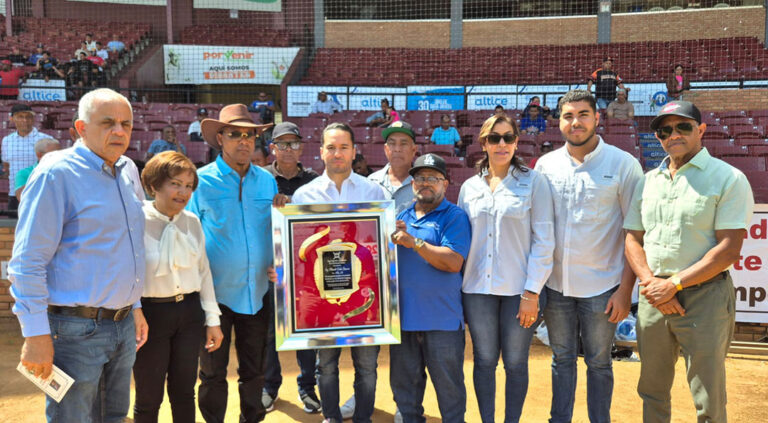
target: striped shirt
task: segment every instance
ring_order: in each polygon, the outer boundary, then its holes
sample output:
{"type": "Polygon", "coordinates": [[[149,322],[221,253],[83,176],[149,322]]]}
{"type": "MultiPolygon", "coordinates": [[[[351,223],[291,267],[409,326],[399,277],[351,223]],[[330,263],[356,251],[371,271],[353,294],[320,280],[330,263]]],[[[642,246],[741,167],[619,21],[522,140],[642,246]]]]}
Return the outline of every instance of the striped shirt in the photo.
{"type": "Polygon", "coordinates": [[[39,131],[34,127],[31,132],[26,136],[22,137],[16,131],[3,138],[1,149],[1,157],[3,162],[9,163],[9,187],[16,187],[15,182],[16,174],[21,170],[34,165],[38,162],[34,150],[34,146],[37,141],[44,138],[52,138],[52,137],[39,131]]]}

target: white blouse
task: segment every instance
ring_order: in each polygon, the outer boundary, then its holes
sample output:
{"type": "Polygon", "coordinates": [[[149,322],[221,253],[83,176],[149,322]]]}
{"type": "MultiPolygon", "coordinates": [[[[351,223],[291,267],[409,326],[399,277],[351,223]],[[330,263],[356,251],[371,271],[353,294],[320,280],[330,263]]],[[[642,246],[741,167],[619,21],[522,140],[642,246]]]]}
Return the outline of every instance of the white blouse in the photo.
{"type": "Polygon", "coordinates": [[[219,326],[221,313],[215,296],[212,278],[205,248],[205,240],[201,224],[197,217],[190,212],[183,210],[171,220],[155,208],[153,201],[145,201],[143,208],[146,222],[144,238],[146,255],[146,279],[142,296],[158,298],[200,292],[201,305],[206,317],[206,326],[219,326]]]}
{"type": "Polygon", "coordinates": [[[472,229],[471,243],[464,274],[462,291],[467,293],[501,295],[509,296],[522,294],[525,289],[539,294],[551,273],[555,243],[552,196],[546,179],[536,171],[520,172],[511,167],[509,173],[492,192],[485,178],[487,171],[469,178],[461,187],[458,204],[469,216],[472,229]]]}

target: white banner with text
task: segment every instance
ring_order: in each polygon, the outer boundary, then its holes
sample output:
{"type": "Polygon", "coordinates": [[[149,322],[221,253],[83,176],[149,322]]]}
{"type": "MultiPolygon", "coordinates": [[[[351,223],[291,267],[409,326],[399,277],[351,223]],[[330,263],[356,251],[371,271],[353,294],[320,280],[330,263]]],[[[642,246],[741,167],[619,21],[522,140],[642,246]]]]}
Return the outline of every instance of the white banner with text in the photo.
{"type": "Polygon", "coordinates": [[[299,51],[299,47],[246,47],[224,46],[168,45],[164,45],[165,84],[258,84],[279,85],[299,51]]]}

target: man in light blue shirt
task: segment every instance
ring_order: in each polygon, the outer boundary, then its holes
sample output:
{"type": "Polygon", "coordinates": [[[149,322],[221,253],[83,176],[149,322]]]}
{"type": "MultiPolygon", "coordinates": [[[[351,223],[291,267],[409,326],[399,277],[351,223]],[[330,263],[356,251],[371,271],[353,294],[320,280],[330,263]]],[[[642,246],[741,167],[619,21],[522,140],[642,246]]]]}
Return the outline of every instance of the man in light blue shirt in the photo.
{"type": "Polygon", "coordinates": [[[201,124],[203,139],[222,153],[216,160],[198,171],[199,185],[186,208],[198,216],[202,224],[217,300],[222,313],[220,317],[224,338],[220,349],[210,353],[203,348],[200,355],[200,369],[199,408],[206,422],[223,422],[226,413],[227,391],[226,375],[233,327],[237,334],[235,345],[238,361],[241,422],[257,422],[263,420],[266,412],[261,400],[264,377],[269,309],[265,306],[268,280],[273,258],[271,230],[271,208],[273,201],[284,204],[287,197],[278,194],[276,181],[268,171],[251,165],[250,157],[255,148],[257,136],[269,125],[256,125],[244,104],[235,104],[222,107],[219,120],[204,119],[201,124]]]}
{"type": "Polygon", "coordinates": [[[435,145],[454,145],[456,148],[456,153],[461,148],[462,144],[460,135],[455,127],[450,126],[451,122],[449,115],[441,115],[441,126],[434,129],[430,139],[435,145]]]}
{"type": "Polygon", "coordinates": [[[12,311],[18,316],[25,339],[20,362],[32,375],[49,377],[53,363],[74,378],[74,384],[60,402],[46,397],[46,414],[49,422],[122,421],[128,412],[131,373],[136,351],[146,341],[148,329],[140,308],[145,272],[145,255],[143,242],[144,220],[141,201],[136,197],[126,166],[129,159],[122,155],[130,144],[133,116],[130,104],[123,96],[109,89],[99,89],[84,95],[80,101],[76,128],[81,137],[72,148],[50,153],[39,165],[28,181],[20,207],[16,241],[9,267],[10,291],[16,301],[12,311]],[[105,390],[98,389],[100,378],[104,381],[105,390]]]}

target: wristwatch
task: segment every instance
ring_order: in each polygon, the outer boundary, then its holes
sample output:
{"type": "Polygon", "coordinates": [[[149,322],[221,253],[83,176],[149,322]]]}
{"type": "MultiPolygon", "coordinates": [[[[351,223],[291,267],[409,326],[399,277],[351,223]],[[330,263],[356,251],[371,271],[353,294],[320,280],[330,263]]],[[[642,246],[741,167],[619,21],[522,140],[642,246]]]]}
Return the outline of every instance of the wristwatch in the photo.
{"type": "Polygon", "coordinates": [[[423,239],[419,238],[415,238],[414,241],[415,245],[414,250],[419,250],[425,243],[423,239]]]}
{"type": "Polygon", "coordinates": [[[668,278],[668,280],[674,284],[677,290],[677,291],[681,291],[683,288],[682,284],[681,279],[676,273],[668,278]]]}

